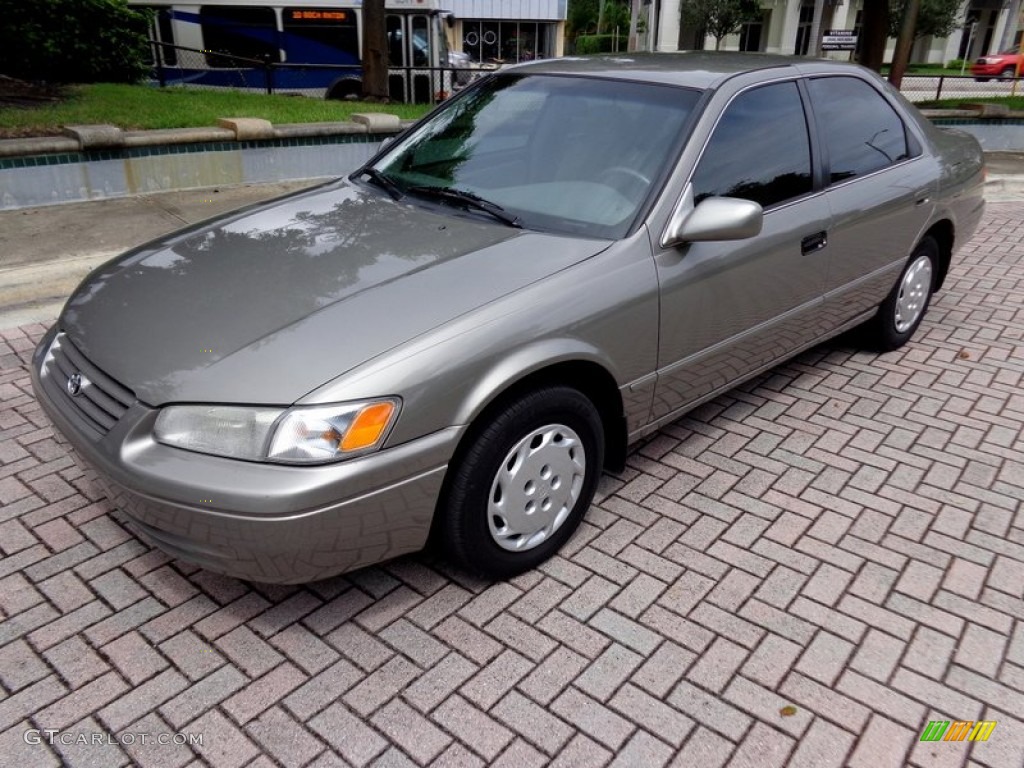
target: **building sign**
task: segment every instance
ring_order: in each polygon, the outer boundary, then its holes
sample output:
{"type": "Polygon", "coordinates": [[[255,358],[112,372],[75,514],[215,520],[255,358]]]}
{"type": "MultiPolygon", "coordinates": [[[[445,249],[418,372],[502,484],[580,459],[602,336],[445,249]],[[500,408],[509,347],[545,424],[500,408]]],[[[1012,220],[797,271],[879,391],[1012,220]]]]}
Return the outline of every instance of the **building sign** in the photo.
{"type": "Polygon", "coordinates": [[[822,40],[821,51],[853,51],[856,49],[857,37],[856,33],[852,30],[825,30],[822,40]]]}

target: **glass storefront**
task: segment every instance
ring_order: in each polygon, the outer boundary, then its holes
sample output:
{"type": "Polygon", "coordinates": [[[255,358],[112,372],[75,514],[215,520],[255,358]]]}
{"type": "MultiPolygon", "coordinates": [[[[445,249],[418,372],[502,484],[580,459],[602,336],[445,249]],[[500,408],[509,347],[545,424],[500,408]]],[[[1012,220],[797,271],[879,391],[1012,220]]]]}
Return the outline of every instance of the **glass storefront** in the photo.
{"type": "Polygon", "coordinates": [[[475,62],[511,63],[555,56],[555,37],[558,25],[554,23],[529,21],[462,20],[462,51],[469,54],[475,62]]]}

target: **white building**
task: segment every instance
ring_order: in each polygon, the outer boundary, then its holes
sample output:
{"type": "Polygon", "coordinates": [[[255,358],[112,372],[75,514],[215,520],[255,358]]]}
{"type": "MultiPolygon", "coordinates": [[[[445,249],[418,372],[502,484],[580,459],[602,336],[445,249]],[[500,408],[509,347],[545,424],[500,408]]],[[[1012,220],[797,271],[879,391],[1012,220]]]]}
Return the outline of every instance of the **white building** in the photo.
{"type": "Polygon", "coordinates": [[[454,49],[468,53],[477,62],[513,62],[561,56],[563,52],[567,0],[448,0],[442,4],[445,9],[453,12],[456,20],[451,33],[451,42],[454,49]]]}
{"type": "MultiPolygon", "coordinates": [[[[960,16],[964,24],[947,38],[924,37],[916,40],[910,61],[944,64],[950,60],[964,58],[971,59],[1012,46],[1021,38],[1007,32],[1007,27],[1019,12],[1020,0],[965,0],[960,16]]],[[[722,44],[722,50],[741,50],[788,54],[807,54],[814,11],[814,0],[761,0],[763,15],[759,21],[748,23],[740,33],[726,37],[722,44]]],[[[694,30],[680,29],[680,0],[655,0],[649,8],[657,17],[655,49],[665,51],[684,49],[715,49],[715,38],[696,39],[694,30]]],[[[863,0],[825,0],[821,29],[859,30],[863,0]]],[[[891,57],[895,41],[890,39],[886,59],[891,57]]],[[[840,58],[848,58],[849,54],[831,54],[840,58]]]]}

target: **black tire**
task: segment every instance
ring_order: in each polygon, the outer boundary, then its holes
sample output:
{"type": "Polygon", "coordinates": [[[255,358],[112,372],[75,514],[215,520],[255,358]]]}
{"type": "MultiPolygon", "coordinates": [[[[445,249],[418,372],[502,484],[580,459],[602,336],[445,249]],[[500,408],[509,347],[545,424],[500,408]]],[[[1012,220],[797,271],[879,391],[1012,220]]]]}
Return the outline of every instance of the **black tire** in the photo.
{"type": "Polygon", "coordinates": [[[902,347],[913,335],[926,313],[937,281],[940,251],[936,239],[926,235],[913,251],[891,292],[880,306],[876,315],[865,324],[863,337],[866,345],[878,351],[891,351],[902,347]],[[912,313],[910,322],[901,315],[908,310],[912,313]],[[927,264],[922,263],[921,259],[927,259],[927,264]],[[915,299],[915,293],[919,293],[920,297],[915,299]]]}
{"type": "MultiPolygon", "coordinates": [[[[576,530],[591,502],[602,470],[604,454],[604,433],[601,418],[593,403],[579,391],[568,387],[556,386],[542,388],[510,403],[468,437],[469,444],[453,462],[440,505],[440,542],[452,560],[469,570],[489,578],[504,579],[531,569],[553,555],[576,530]],[[562,483],[574,483],[579,489],[569,510],[537,544],[528,544],[534,537],[516,538],[513,518],[491,513],[492,492],[498,504],[509,502],[509,511],[518,516],[518,509],[511,509],[512,493],[503,498],[499,476],[513,471],[507,461],[516,447],[530,455],[516,469],[515,481],[536,480],[537,499],[550,493],[553,498],[570,493],[562,483]],[[580,461],[578,450],[582,449],[583,467],[567,481],[558,467],[565,467],[562,454],[580,461]],[[535,446],[523,442],[534,433],[547,430],[550,440],[543,439],[535,446]],[[508,546],[523,545],[522,551],[511,551],[498,544],[501,530],[510,531],[503,538],[508,546]],[[537,478],[527,472],[537,463],[544,464],[537,478]],[[555,474],[542,481],[549,462],[555,466],[555,474]]],[[[568,501],[554,504],[563,510],[569,507],[568,501]]],[[[546,507],[536,520],[552,513],[546,507]]],[[[529,522],[536,518],[520,517],[529,522]]],[[[540,503],[551,501],[547,496],[540,503]]]]}
{"type": "Polygon", "coordinates": [[[1011,66],[1012,67],[1005,67],[1000,73],[1000,79],[1006,80],[1010,80],[1014,79],[1016,72],[1016,68],[1011,66]]]}
{"type": "Polygon", "coordinates": [[[978,82],[989,82],[990,78],[985,77],[985,78],[980,77],[976,77],[975,80],[978,82]]]}
{"type": "Polygon", "coordinates": [[[325,100],[352,100],[357,99],[361,96],[362,90],[362,84],[360,80],[353,78],[347,78],[338,81],[331,85],[325,96],[325,100]]]}

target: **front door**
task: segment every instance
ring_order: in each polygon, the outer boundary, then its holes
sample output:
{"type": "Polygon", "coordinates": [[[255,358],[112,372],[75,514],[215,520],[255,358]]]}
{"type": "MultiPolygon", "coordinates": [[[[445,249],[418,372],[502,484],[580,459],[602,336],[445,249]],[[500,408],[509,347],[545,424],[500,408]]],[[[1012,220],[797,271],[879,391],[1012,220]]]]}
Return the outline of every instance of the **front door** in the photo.
{"type": "Polygon", "coordinates": [[[392,100],[404,103],[433,103],[436,90],[432,85],[436,76],[439,80],[440,73],[431,70],[437,57],[430,34],[431,16],[423,13],[391,13],[386,16],[386,32],[388,44],[389,72],[389,95],[392,100]]]}

